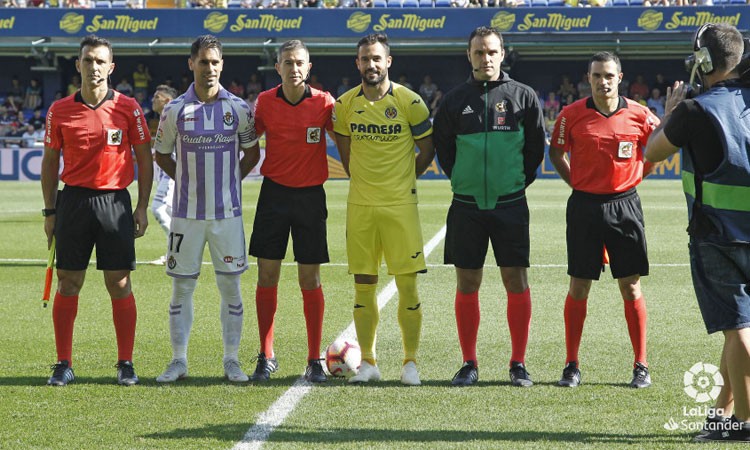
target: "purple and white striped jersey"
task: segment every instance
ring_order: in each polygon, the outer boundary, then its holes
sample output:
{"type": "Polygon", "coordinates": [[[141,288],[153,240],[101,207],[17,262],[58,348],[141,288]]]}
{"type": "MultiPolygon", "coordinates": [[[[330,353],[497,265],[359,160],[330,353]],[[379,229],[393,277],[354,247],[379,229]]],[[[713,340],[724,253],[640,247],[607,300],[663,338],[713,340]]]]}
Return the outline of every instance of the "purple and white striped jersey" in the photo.
{"type": "Polygon", "coordinates": [[[252,113],[245,101],[235,96],[220,86],[217,102],[203,104],[198,98],[192,84],[187,91],[166,106],[161,116],[154,147],[157,152],[165,154],[176,153],[176,164],[175,189],[172,208],[173,217],[204,220],[219,219],[241,216],[241,179],[239,161],[239,151],[253,146],[257,141],[252,113]]]}

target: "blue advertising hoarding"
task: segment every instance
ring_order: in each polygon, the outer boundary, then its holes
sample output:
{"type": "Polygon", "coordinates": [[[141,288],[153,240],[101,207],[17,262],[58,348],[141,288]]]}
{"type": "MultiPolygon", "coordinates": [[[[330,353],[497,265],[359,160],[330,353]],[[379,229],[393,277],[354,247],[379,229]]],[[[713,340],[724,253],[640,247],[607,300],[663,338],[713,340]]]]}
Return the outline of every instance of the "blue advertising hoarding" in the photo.
{"type": "Polygon", "coordinates": [[[692,31],[704,23],[728,23],[742,30],[750,29],[750,9],[746,6],[720,6],[716,7],[622,8],[516,8],[504,9],[482,8],[460,9],[451,8],[297,9],[236,9],[218,10],[196,9],[98,9],[84,10],[68,9],[8,8],[0,9],[0,38],[28,36],[79,37],[91,33],[113,38],[190,38],[209,32],[221,38],[315,37],[328,38],[351,38],[373,32],[386,32],[394,39],[465,39],[466,30],[482,25],[491,25],[506,33],[544,33],[567,32],[579,33],[692,31]]]}

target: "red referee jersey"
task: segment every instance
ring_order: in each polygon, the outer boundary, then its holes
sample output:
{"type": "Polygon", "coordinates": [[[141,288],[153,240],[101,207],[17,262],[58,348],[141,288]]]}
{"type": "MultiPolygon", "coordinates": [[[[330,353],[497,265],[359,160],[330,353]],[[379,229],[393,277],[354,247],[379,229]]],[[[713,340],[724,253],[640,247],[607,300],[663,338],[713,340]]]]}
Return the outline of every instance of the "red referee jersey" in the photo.
{"type": "Polygon", "coordinates": [[[265,158],[261,167],[261,174],[284,186],[293,187],[304,187],[322,185],[328,179],[328,168],[325,132],[333,127],[331,118],[335,99],[328,93],[306,86],[305,93],[300,101],[293,105],[284,96],[281,86],[262,92],[257,98],[255,114],[256,136],[266,133],[265,158]]]}
{"type": "Polygon", "coordinates": [[[68,185],[100,190],[124,189],[134,180],[134,165],[131,146],[150,142],[150,137],[142,109],[134,99],[123,95],[116,91],[110,89],[103,102],[93,108],[86,105],[81,96],[80,91],[75,94],[54,102],[48,111],[45,135],[45,146],[62,151],[64,165],[61,180],[68,185]]]}
{"type": "Polygon", "coordinates": [[[592,98],[588,97],[566,106],[557,118],[550,145],[569,153],[571,185],[576,190],[597,194],[611,194],[624,192],[636,186],[642,180],[644,160],[643,153],[649,136],[659,123],[659,119],[647,108],[621,96],[618,108],[611,116],[605,116],[596,109],[592,98]]]}

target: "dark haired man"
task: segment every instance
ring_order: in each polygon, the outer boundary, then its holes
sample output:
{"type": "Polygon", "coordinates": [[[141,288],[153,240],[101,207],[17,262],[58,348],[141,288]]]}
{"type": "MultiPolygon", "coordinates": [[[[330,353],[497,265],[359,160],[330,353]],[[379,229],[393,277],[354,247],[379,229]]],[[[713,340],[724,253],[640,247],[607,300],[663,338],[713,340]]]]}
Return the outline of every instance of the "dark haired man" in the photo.
{"type": "Polygon", "coordinates": [[[682,180],[688,207],[691,273],[698,303],[708,334],[720,331],[725,335],[720,364],[724,384],[703,430],[694,440],[704,442],[750,442],[750,294],[746,286],[750,278],[750,118],[747,114],[750,104],[750,81],[740,79],[743,37],[735,27],[725,24],[706,24],[697,31],[694,39],[693,76],[697,75],[706,91],[692,99],[685,100],[687,85],[678,81],[668,90],[663,123],[649,139],[645,157],[651,161],[661,161],[683,148],[682,180]]]}
{"type": "Polygon", "coordinates": [[[97,270],[103,270],[105,285],[111,298],[118,350],[117,377],[119,385],[131,385],[139,383],[132,362],[137,313],[131,286],[130,272],[135,269],[135,252],[134,239],[144,235],[148,222],[146,213],[152,184],[153,170],[149,143],[150,137],[142,109],[134,100],[111,89],[107,81],[115,66],[110,41],[90,34],[81,41],[76,67],[82,78],[81,90],[52,104],[48,112],[41,176],[45,222],[44,227],[49,246],[56,239],[58,284],[52,312],[58,361],[48,381],[48,385],[63,386],[74,380],[72,364],[72,346],[74,323],[77,314],[79,293],[83,285],[92,250],[96,247],[97,270]],[[127,187],[134,179],[133,152],[138,164],[138,202],[133,210],[127,187]],[[61,153],[64,164],[63,173],[58,177],[61,153]],[[66,184],[58,195],[59,178],[66,184]]]}
{"type": "Polygon", "coordinates": [[[479,27],[469,37],[467,56],[472,68],[469,79],[446,94],[434,120],[434,139],[439,162],[450,179],[454,197],[448,213],[444,260],[456,267],[457,281],[455,309],[459,339],[464,363],[452,380],[452,385],[469,386],[478,381],[477,336],[480,318],[479,295],[486,253],[490,241],[507,295],[507,315],[512,347],[509,374],[513,386],[526,387],[533,384],[524,363],[531,318],[531,299],[527,276],[529,264],[529,216],[525,188],[534,181],[537,169],[543,157],[545,136],[542,109],[533,89],[512,79],[500,68],[505,54],[501,35],[495,28],[479,27]]]}
{"type": "Polygon", "coordinates": [[[362,350],[362,363],[357,374],[348,380],[354,384],[380,380],[380,373],[376,361],[375,344],[379,313],[376,295],[379,266],[384,256],[390,274],[394,275],[399,296],[398,317],[404,349],[401,383],[407,385],[421,385],[416,365],[416,357],[421,333],[422,311],[416,287],[417,273],[426,271],[417,203],[416,177],[422,174],[433,160],[432,128],[427,107],[417,93],[390,81],[388,71],[392,61],[388,39],[384,34],[371,34],[358,41],[356,64],[363,82],[336,99],[333,119],[337,145],[344,168],[351,177],[347,208],[347,253],[350,273],[354,274],[355,294],[353,315],[358,339],[362,350]],[[420,149],[415,158],[415,144],[420,149]]]}
{"type": "Polygon", "coordinates": [[[558,117],[553,131],[549,153],[550,159],[562,179],[573,188],[566,210],[568,271],[570,284],[564,306],[566,366],[557,385],[576,388],[581,382],[578,352],[587,311],[587,301],[593,280],[599,280],[606,247],[613,276],[617,281],[624,304],[624,311],[634,355],[633,374],[629,387],[644,388],[652,385],[647,362],[646,334],[647,316],[644,297],[641,290],[640,277],[648,275],[649,268],[643,214],[636,186],[653,170],[653,164],[644,163],[643,153],[648,137],[660,121],[649,109],[620,95],[619,86],[623,76],[619,58],[611,52],[600,52],[592,56],[587,67],[593,96],[581,99],[565,107],[558,117]]]}

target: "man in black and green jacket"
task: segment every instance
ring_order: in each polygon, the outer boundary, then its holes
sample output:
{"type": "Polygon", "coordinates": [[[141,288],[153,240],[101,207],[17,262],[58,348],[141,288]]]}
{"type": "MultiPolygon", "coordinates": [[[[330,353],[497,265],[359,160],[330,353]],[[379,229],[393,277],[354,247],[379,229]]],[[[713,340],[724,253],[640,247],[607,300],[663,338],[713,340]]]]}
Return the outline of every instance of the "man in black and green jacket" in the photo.
{"type": "Polygon", "coordinates": [[[464,363],[453,379],[452,384],[462,386],[475,384],[478,378],[476,343],[480,316],[478,295],[489,241],[491,241],[508,299],[507,314],[511,336],[510,381],[515,386],[527,387],[533,384],[524,363],[531,316],[531,303],[527,275],[529,264],[529,213],[524,190],[536,177],[536,171],[543,158],[545,138],[543,114],[537,97],[533,89],[510,78],[501,68],[504,53],[502,36],[495,28],[479,27],[471,33],[467,55],[473,70],[468,81],[449,92],[435,115],[433,136],[440,165],[450,179],[454,197],[448,213],[444,262],[456,266],[457,282],[455,305],[458,332],[464,363]]]}

